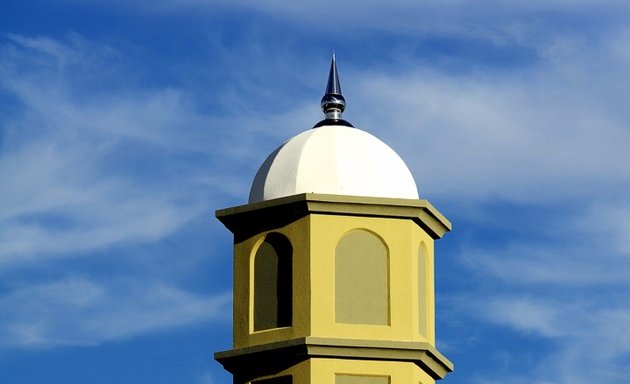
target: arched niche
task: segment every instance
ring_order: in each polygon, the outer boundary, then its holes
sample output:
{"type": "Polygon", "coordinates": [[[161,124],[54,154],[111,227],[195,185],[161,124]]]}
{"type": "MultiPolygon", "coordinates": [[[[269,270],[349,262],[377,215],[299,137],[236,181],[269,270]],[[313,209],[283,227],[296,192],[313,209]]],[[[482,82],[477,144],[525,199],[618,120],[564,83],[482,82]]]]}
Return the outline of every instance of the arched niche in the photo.
{"type": "Polygon", "coordinates": [[[256,251],[253,266],[253,330],[258,331],[291,326],[292,320],[292,247],[290,242],[284,235],[277,233],[268,233],[256,251]]]}
{"type": "Polygon", "coordinates": [[[384,242],[373,233],[363,229],[355,229],[345,234],[336,245],[335,254],[335,321],[339,323],[389,325],[389,257],[388,250],[384,242]]]}

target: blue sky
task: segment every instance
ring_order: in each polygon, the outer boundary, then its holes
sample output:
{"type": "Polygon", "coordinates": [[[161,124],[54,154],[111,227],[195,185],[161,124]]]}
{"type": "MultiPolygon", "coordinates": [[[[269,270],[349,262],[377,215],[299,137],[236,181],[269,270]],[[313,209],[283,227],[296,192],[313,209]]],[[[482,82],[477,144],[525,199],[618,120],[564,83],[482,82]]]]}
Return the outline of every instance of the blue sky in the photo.
{"type": "Polygon", "coordinates": [[[383,139],[403,157],[415,176],[422,197],[427,198],[454,223],[454,231],[437,243],[437,347],[457,365],[444,383],[627,383],[630,376],[630,97],[630,4],[624,1],[594,0],[519,1],[285,1],[122,0],[4,0],[0,17],[0,383],[166,383],[225,384],[232,379],[212,358],[213,352],[231,347],[231,235],[214,217],[214,210],[245,203],[256,169],[276,146],[322,119],[318,104],[325,87],[331,52],[336,50],[343,92],[348,102],[345,119],[383,139]]]}

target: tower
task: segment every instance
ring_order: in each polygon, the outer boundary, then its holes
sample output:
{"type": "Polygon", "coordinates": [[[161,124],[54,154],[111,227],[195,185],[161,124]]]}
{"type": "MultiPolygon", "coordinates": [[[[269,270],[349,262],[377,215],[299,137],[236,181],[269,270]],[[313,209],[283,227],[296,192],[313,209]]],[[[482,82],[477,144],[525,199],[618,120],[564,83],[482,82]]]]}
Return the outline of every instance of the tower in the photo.
{"type": "Polygon", "coordinates": [[[419,198],[414,178],[402,159],[388,146],[371,134],[355,128],[342,117],[345,104],[333,55],[326,92],[321,102],[325,118],[312,128],[290,139],[269,155],[254,178],[248,204],[216,211],[217,218],[234,234],[234,277],[233,350],[215,353],[215,357],[233,376],[235,384],[429,384],[445,377],[454,365],[435,349],[434,278],[434,242],[450,230],[451,224],[427,201],[419,198]]]}

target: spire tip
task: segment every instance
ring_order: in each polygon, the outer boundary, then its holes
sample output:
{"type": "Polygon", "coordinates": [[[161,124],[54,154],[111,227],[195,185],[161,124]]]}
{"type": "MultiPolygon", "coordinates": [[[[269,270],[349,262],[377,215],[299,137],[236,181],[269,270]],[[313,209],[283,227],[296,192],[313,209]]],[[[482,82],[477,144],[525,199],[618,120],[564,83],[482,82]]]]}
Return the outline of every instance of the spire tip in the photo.
{"type": "Polygon", "coordinates": [[[340,118],[341,114],[345,109],[345,100],[342,94],[339,79],[336,63],[336,56],[334,50],[333,52],[331,64],[326,91],[326,92],[321,101],[321,107],[323,112],[328,116],[330,113],[334,113],[336,118],[340,118]]]}
{"type": "Polygon", "coordinates": [[[320,121],[315,127],[334,124],[339,125],[343,125],[352,127],[353,126],[341,117],[346,105],[345,99],[342,94],[339,79],[336,63],[336,55],[333,50],[329,75],[325,94],[321,100],[321,108],[325,115],[325,120],[320,121]]]}

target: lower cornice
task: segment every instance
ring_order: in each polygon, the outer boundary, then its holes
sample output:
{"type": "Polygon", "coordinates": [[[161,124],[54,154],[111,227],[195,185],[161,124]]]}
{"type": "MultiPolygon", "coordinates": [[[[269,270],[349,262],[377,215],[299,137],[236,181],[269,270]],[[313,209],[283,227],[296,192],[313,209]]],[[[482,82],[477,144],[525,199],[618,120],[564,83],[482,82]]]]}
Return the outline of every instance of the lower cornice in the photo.
{"type": "Polygon", "coordinates": [[[253,346],[215,353],[215,359],[234,375],[243,377],[260,375],[264,373],[270,375],[307,359],[324,358],[364,360],[393,361],[414,363],[436,380],[442,379],[453,370],[453,364],[429,343],[425,342],[392,341],[382,340],[367,340],[309,337],[300,338],[253,346]]]}

